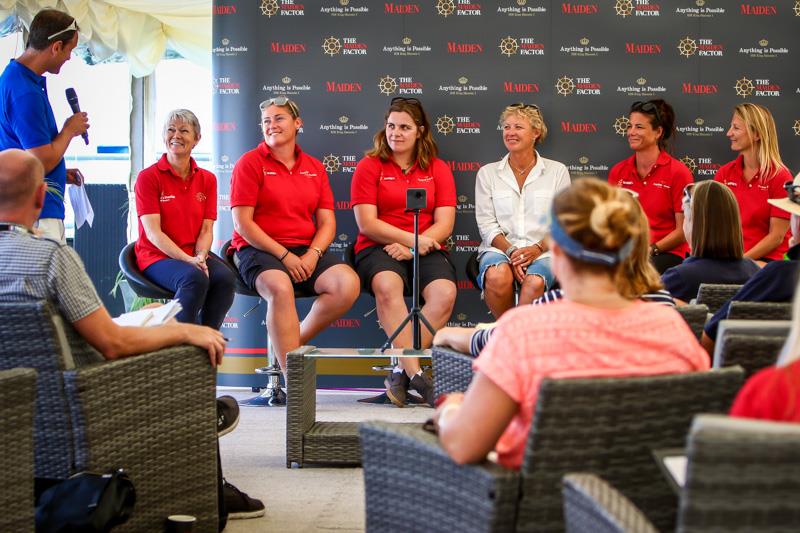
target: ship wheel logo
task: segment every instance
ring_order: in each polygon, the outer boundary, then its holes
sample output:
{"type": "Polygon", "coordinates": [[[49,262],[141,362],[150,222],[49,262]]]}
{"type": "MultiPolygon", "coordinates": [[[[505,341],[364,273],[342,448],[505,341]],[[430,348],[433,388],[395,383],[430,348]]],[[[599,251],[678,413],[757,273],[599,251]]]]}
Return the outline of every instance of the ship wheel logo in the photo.
{"type": "Polygon", "coordinates": [[[697,45],[694,39],[687,36],[679,41],[679,43],[677,47],[680,55],[685,57],[689,57],[693,55],[697,52],[697,45]]]}
{"type": "Polygon", "coordinates": [[[687,155],[680,159],[681,162],[693,173],[695,172],[697,168],[697,164],[695,160],[687,155]]]}
{"type": "Polygon", "coordinates": [[[516,39],[510,36],[507,36],[501,40],[499,47],[502,55],[509,57],[517,53],[519,47],[516,39]]]}
{"type": "Polygon", "coordinates": [[[573,80],[569,77],[563,76],[556,81],[555,87],[559,95],[566,96],[573,93],[575,89],[575,85],[573,80]]]}
{"type": "Polygon", "coordinates": [[[800,0],[796,0],[794,5],[793,7],[794,15],[800,17],[800,0]]]}
{"type": "Polygon", "coordinates": [[[456,8],[454,0],[438,0],[436,5],[436,9],[439,15],[446,17],[454,13],[456,8]]]}
{"type": "Polygon", "coordinates": [[[614,8],[617,15],[624,18],[633,15],[633,5],[632,0],[617,0],[614,8]]]}
{"type": "Polygon", "coordinates": [[[322,47],[323,51],[325,55],[333,56],[341,52],[341,43],[339,39],[335,37],[331,36],[323,40],[322,47]]]}
{"type": "Polygon", "coordinates": [[[800,120],[795,120],[794,124],[792,128],[796,136],[800,136],[800,120]]]}
{"type": "Polygon", "coordinates": [[[753,93],[755,88],[752,80],[745,77],[737,81],[734,87],[737,96],[745,98],[753,93]]]}
{"type": "Polygon", "coordinates": [[[630,126],[630,119],[626,116],[619,116],[615,121],[613,125],[616,134],[621,136],[625,136],[630,126]]]}
{"type": "Polygon", "coordinates": [[[397,83],[395,79],[387,75],[379,80],[378,88],[381,94],[390,95],[396,91],[398,87],[397,83]]]}
{"type": "Polygon", "coordinates": [[[338,156],[336,156],[333,154],[329,154],[324,157],[322,162],[324,166],[327,173],[331,173],[339,171],[341,167],[341,164],[338,156]]]}
{"type": "Polygon", "coordinates": [[[455,128],[455,124],[453,118],[447,115],[444,115],[437,118],[436,127],[438,132],[444,135],[447,135],[453,132],[455,128]]]}
{"type": "Polygon", "coordinates": [[[260,8],[262,15],[269,17],[276,15],[280,9],[280,7],[277,0],[261,0],[260,8]]]}

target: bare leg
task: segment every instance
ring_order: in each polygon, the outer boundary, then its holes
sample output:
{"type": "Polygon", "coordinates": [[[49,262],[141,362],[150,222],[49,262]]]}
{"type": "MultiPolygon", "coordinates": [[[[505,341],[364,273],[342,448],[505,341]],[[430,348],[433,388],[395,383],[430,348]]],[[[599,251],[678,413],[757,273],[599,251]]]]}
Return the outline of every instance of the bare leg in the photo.
{"type": "Polygon", "coordinates": [[[295,306],[294,289],[289,275],[280,270],[268,270],[261,273],[256,280],[256,289],[267,304],[266,324],[269,337],[279,364],[286,379],[286,353],[300,346],[300,326],[295,306]]]}
{"type": "Polygon", "coordinates": [[[544,279],[538,275],[526,275],[523,282],[520,292],[518,305],[525,305],[529,304],[544,294],[545,286],[544,279]]]}
{"type": "Polygon", "coordinates": [[[488,268],[485,273],[483,282],[484,288],[484,298],[487,305],[495,318],[498,320],[503,313],[514,306],[514,277],[509,263],[501,263],[488,268]]]}
{"type": "Polygon", "coordinates": [[[326,328],[335,320],[345,314],[352,306],[358,297],[360,291],[358,275],[348,266],[343,264],[334,266],[325,271],[315,282],[314,289],[318,295],[308,313],[300,325],[299,344],[303,345],[326,328]]]}
{"type": "MultiPolygon", "coordinates": [[[[409,312],[403,296],[403,281],[399,275],[390,271],[383,271],[375,275],[372,280],[372,290],[375,296],[378,318],[382,328],[387,335],[391,335],[405,318],[409,312]]],[[[408,323],[395,338],[392,345],[395,348],[408,348],[413,346],[411,323],[408,323]]],[[[406,365],[409,360],[408,358],[402,358],[399,363],[400,367],[405,369],[409,376],[413,375],[406,365]]],[[[419,363],[415,362],[416,369],[414,373],[419,369],[419,363]]]]}

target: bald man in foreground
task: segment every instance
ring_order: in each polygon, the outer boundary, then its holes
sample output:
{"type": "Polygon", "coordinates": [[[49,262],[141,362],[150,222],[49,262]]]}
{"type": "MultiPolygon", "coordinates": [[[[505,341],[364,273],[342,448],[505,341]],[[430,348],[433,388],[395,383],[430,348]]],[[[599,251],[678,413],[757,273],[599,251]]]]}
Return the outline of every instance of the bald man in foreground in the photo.
{"type": "MultiPolygon", "coordinates": [[[[76,252],[65,244],[36,234],[33,228],[45,201],[46,186],[42,162],[28,152],[16,148],[0,152],[0,258],[0,302],[18,302],[46,300],[56,307],[64,319],[70,322],[83,338],[109,360],[145,353],[180,344],[190,344],[205,349],[208,353],[211,365],[215,367],[222,362],[226,341],[219,331],[205,326],[176,322],[154,327],[123,327],[115,323],[102,303],[76,252]]],[[[253,518],[264,514],[263,502],[248,496],[220,478],[219,482],[220,504],[220,531],[224,527],[226,518],[253,518]]],[[[218,398],[218,436],[232,429],[238,420],[238,406],[232,397],[218,398]]]]}

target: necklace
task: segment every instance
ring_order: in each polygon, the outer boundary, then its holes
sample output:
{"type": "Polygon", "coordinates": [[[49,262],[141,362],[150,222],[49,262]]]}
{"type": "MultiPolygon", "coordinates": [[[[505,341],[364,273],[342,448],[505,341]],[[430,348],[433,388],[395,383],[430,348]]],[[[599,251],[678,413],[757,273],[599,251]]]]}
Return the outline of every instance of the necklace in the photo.
{"type": "Polygon", "coordinates": [[[509,159],[509,165],[512,169],[512,170],[518,174],[523,175],[525,174],[531,169],[535,162],[535,157],[527,167],[520,169],[515,168],[511,163],[510,158],[509,159]]]}

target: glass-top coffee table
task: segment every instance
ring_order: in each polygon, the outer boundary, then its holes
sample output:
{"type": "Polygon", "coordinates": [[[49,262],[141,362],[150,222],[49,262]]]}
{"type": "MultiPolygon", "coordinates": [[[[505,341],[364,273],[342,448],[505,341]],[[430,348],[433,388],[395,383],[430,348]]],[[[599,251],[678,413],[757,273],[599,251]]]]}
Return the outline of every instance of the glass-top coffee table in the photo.
{"type": "Polygon", "coordinates": [[[334,358],[403,358],[408,357],[431,358],[431,350],[421,350],[389,349],[382,353],[379,349],[334,348],[318,348],[311,346],[303,346],[287,354],[287,364],[288,384],[287,389],[286,450],[286,465],[289,469],[293,462],[300,466],[306,464],[358,465],[362,462],[357,422],[324,422],[316,420],[316,365],[318,360],[334,358]]]}

